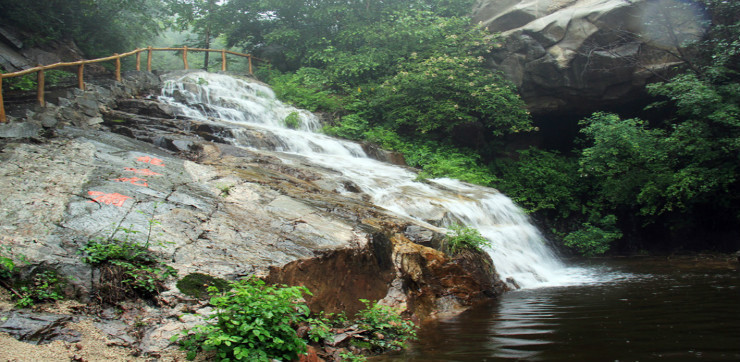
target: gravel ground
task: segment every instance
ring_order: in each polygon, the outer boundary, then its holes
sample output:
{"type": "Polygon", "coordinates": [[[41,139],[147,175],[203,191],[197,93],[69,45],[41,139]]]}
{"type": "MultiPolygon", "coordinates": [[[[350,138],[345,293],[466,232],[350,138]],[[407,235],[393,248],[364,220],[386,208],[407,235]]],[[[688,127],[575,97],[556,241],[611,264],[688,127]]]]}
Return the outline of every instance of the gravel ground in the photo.
{"type": "MultiPolygon", "coordinates": [[[[92,317],[67,326],[82,334],[82,340],[77,343],[58,341],[46,344],[38,345],[22,342],[5,333],[0,333],[0,361],[24,362],[29,361],[37,362],[52,361],[84,361],[88,362],[101,361],[185,361],[184,353],[177,351],[170,351],[165,355],[158,358],[146,358],[132,356],[133,349],[110,345],[111,341],[97,328],[93,324],[92,317]]],[[[65,301],[57,303],[38,306],[36,310],[45,312],[63,314],[71,314],[71,308],[81,304],[71,301],[65,301]]],[[[6,312],[13,308],[13,304],[7,291],[0,287],[0,313],[6,312]]]]}

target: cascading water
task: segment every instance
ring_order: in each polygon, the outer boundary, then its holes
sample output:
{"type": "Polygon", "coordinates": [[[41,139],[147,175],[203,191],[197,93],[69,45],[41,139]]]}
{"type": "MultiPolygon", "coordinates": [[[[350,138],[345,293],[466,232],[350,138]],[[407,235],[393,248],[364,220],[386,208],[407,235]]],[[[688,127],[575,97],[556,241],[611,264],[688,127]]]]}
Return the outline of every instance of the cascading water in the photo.
{"type": "Polygon", "coordinates": [[[160,99],[178,110],[179,115],[205,122],[211,122],[232,127],[233,141],[236,145],[246,147],[265,147],[264,139],[269,138],[270,150],[294,155],[299,154],[310,162],[335,170],[370,196],[373,203],[397,214],[413,218],[425,223],[430,220],[442,220],[447,223],[458,222],[478,229],[493,245],[488,251],[501,278],[515,281],[522,288],[573,283],[585,276],[581,270],[566,267],[545,244],[544,239],[523,213],[510,199],[493,189],[472,185],[449,179],[433,179],[426,182],[417,182],[415,173],[406,168],[388,164],[369,158],[358,144],[332,138],[316,132],[321,125],[317,117],[309,112],[288,106],[278,101],[270,88],[259,83],[224,75],[201,72],[190,72],[183,75],[171,74],[167,80],[160,99]],[[258,132],[260,142],[254,142],[253,132],[258,132]]]}

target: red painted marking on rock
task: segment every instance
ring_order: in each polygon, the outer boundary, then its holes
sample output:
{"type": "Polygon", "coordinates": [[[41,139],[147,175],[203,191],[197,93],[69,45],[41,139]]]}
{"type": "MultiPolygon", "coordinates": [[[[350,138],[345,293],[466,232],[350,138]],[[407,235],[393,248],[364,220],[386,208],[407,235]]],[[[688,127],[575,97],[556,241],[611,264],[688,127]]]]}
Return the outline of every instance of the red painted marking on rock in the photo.
{"type": "Polygon", "coordinates": [[[165,166],[162,159],[155,158],[148,156],[142,156],[137,158],[137,161],[147,163],[158,166],[165,166]]]}
{"type": "Polygon", "coordinates": [[[87,202],[93,202],[102,203],[107,205],[111,205],[119,207],[123,206],[124,202],[132,197],[116,193],[107,193],[99,191],[88,191],[89,195],[94,197],[93,200],[87,202]]]}

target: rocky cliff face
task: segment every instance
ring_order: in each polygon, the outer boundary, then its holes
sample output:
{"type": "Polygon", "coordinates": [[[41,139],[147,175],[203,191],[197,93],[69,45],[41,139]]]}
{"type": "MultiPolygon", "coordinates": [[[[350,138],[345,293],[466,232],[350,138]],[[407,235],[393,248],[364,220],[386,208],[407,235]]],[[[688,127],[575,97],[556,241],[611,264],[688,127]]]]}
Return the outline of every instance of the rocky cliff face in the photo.
{"type": "Polygon", "coordinates": [[[68,278],[67,296],[89,301],[102,282],[100,274],[81,261],[79,251],[88,241],[115,235],[149,241],[156,256],[177,270],[178,277],[170,280],[156,307],[135,307],[125,316],[110,312],[102,324],[116,325],[114,332],[144,352],[160,352],[169,346],[168,337],[195,321],[181,319],[182,312],[207,308],[203,303],[183,294],[175,285],[176,280],[196,272],[230,280],[256,275],[274,282],[307,285],[314,294],[308,301],[313,308],[333,312],[344,310],[351,314],[364,306],[357,299],[382,300],[420,319],[443,313],[456,313],[475,302],[495,296],[504,289],[487,254],[471,253],[453,259],[436,248],[443,236],[437,229],[394,215],[365,201],[361,192],[344,196],[335,190],[354,188],[331,176],[333,171],[306,162],[298,156],[289,163],[267,151],[248,150],[224,143],[217,127],[192,120],[175,120],[167,106],[152,99],[130,97],[144,89],[159,89],[158,79],[149,74],[133,73],[122,83],[71,91],[47,108],[15,115],[13,123],[0,125],[0,222],[2,247],[29,260],[24,272],[50,268],[68,278]],[[131,334],[134,322],[139,323],[137,334],[131,334]]]}
{"type": "Polygon", "coordinates": [[[493,55],[493,66],[503,71],[519,88],[531,111],[537,113],[560,111],[591,112],[602,107],[633,101],[644,94],[643,90],[646,83],[662,79],[687,56],[681,47],[703,36],[706,20],[701,11],[687,2],[668,0],[479,0],[475,6],[473,18],[494,33],[502,33],[501,46],[493,55]]]}

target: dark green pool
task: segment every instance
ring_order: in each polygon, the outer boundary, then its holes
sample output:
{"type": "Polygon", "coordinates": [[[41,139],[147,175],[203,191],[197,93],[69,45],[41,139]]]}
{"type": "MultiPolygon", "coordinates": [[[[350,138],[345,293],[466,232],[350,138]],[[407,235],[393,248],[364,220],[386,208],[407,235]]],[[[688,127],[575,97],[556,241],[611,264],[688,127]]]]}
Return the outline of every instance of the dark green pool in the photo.
{"type": "Polygon", "coordinates": [[[407,351],[378,358],[372,361],[495,361],[499,360],[568,361],[626,361],[669,360],[740,361],[740,274],[737,262],[727,258],[705,257],[673,258],[631,258],[596,261],[580,266],[597,276],[582,284],[563,287],[548,287],[510,292],[497,301],[470,311],[452,319],[425,324],[419,333],[419,340],[413,343],[407,351]]]}

